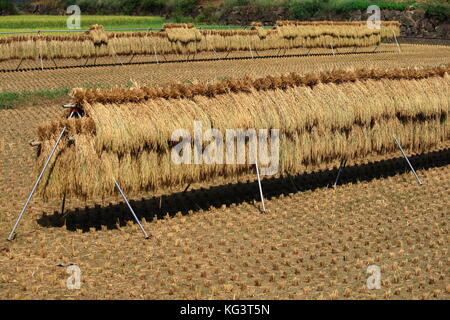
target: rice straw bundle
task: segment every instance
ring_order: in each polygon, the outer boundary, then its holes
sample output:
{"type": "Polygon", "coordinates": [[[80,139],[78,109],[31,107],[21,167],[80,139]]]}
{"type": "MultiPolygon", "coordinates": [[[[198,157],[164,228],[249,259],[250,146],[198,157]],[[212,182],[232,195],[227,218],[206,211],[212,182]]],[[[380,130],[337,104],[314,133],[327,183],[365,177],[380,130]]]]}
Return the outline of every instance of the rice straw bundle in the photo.
{"type": "MultiPolygon", "coordinates": [[[[388,154],[397,150],[392,138],[393,133],[400,139],[404,147],[411,151],[425,151],[450,138],[450,132],[448,127],[450,67],[420,70],[366,70],[325,72],[303,76],[292,74],[280,77],[250,78],[220,82],[215,84],[173,85],[163,88],[146,87],[101,89],[75,89],[72,95],[87,115],[82,119],[60,120],[42,125],[37,133],[42,144],[37,158],[39,169],[48,155],[62,127],[67,125],[69,135],[75,139],[75,144],[63,143],[44,178],[40,192],[46,198],[60,196],[65,193],[80,197],[108,195],[114,192],[113,178],[117,178],[127,192],[136,193],[145,190],[155,190],[197,181],[207,181],[219,176],[227,178],[254,171],[252,163],[230,165],[218,163],[206,164],[175,164],[171,159],[171,151],[176,142],[170,140],[176,129],[186,129],[192,136],[196,120],[202,127],[203,133],[208,129],[216,129],[225,136],[226,129],[280,129],[278,173],[298,173],[321,164],[331,163],[343,158],[360,158],[372,153],[388,154]]],[[[211,144],[204,138],[202,150],[211,144]]],[[[249,149],[253,146],[247,141],[244,149],[249,149]]]]}
{"type": "Polygon", "coordinates": [[[268,30],[264,29],[262,23],[258,22],[252,22],[251,25],[251,30],[256,30],[260,39],[266,39],[266,38],[268,34],[268,30]]]}
{"type": "Polygon", "coordinates": [[[88,30],[87,33],[91,39],[95,46],[100,46],[109,44],[108,43],[108,35],[104,30],[103,26],[101,25],[91,25],[88,30]]]}
{"type": "Polygon", "coordinates": [[[167,35],[168,40],[172,43],[173,49],[176,53],[180,53],[184,54],[197,52],[196,43],[202,40],[202,33],[191,24],[165,24],[163,30],[167,35]]]}

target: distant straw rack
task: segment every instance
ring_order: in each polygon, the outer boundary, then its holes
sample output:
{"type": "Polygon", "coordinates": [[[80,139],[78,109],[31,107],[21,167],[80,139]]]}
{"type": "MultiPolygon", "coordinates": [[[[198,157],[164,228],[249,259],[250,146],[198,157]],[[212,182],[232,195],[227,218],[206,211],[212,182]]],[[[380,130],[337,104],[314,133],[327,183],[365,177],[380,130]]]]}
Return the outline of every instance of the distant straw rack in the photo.
{"type": "Polygon", "coordinates": [[[363,22],[331,22],[327,21],[317,22],[278,21],[273,29],[264,28],[261,23],[253,23],[251,30],[199,30],[192,24],[165,24],[162,30],[158,31],[136,32],[106,32],[102,26],[93,24],[85,34],[55,35],[25,35],[0,38],[0,62],[15,59],[24,60],[83,58],[91,58],[120,55],[175,54],[188,54],[204,52],[226,52],[254,50],[258,51],[297,48],[340,48],[377,46],[384,39],[389,39],[399,36],[400,32],[399,22],[383,21],[380,30],[369,29],[363,22]]]}

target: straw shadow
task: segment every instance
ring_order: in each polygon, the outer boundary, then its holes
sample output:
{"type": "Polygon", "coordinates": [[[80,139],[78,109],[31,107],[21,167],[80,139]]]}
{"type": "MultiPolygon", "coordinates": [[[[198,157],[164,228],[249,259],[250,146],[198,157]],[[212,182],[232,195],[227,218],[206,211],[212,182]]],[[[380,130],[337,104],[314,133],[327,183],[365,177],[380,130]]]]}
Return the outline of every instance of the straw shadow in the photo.
{"type": "MultiPolygon", "coordinates": [[[[233,204],[239,205],[245,202],[260,202],[258,185],[256,181],[244,183],[231,183],[224,185],[198,189],[185,192],[179,192],[168,195],[130,202],[139,219],[145,218],[148,222],[155,218],[160,219],[167,215],[172,217],[179,213],[185,215],[192,211],[207,210],[213,207],[219,208],[223,205],[229,206],[233,204]]],[[[67,212],[64,216],[58,213],[50,215],[43,215],[37,222],[43,227],[62,227],[65,223],[67,230],[74,231],[80,229],[86,232],[91,228],[100,229],[104,227],[116,230],[118,225],[123,226],[129,221],[134,221],[125,203],[102,208],[98,205],[93,208],[77,209],[67,212]]],[[[262,184],[265,199],[281,196],[279,195],[313,190],[320,188],[333,186],[339,169],[325,170],[288,177],[263,179],[262,184]]],[[[375,179],[384,178],[409,171],[404,158],[400,157],[387,160],[384,160],[346,167],[343,172],[339,184],[355,183],[361,181],[370,181],[375,179]]],[[[417,155],[410,157],[410,161],[417,170],[450,165],[450,148],[439,151],[417,155]]],[[[411,173],[411,184],[416,183],[411,173]]]]}

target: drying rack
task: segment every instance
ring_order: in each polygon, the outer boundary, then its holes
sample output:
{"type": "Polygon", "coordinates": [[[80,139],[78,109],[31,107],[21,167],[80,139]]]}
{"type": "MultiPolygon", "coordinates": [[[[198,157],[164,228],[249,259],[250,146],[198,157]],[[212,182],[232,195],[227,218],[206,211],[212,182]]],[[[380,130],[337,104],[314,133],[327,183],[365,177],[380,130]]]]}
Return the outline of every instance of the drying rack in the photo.
{"type": "MultiPolygon", "coordinates": [[[[61,131],[56,142],[47,159],[19,215],[7,239],[10,241],[14,240],[18,226],[23,217],[30,202],[37,189],[38,186],[51,160],[67,129],[66,125],[61,131]]],[[[149,239],[150,237],[142,225],[133,209],[120,185],[116,179],[114,179],[114,184],[123,198],[130,212],[144,235],[145,239],[149,239]]],[[[407,155],[396,136],[394,134],[393,138],[396,145],[399,149],[417,181],[418,185],[422,185],[423,184],[409,160],[407,155]]],[[[261,180],[260,172],[257,159],[255,159],[255,165],[261,202],[261,211],[266,213],[263,190],[261,180]]],[[[83,110],[76,105],[68,104],[63,106],[63,108],[70,109],[68,119],[73,117],[82,118],[84,114],[83,110]]],[[[335,188],[337,185],[346,165],[347,159],[341,160],[334,186],[335,188]]],[[[62,210],[63,212],[66,198],[64,194],[62,202],[62,210]]],[[[68,137],[68,140],[73,142],[74,138],[68,137]]],[[[35,143],[34,146],[39,145],[39,143],[35,143]]],[[[185,191],[189,188],[190,184],[189,184],[185,191]]]]}

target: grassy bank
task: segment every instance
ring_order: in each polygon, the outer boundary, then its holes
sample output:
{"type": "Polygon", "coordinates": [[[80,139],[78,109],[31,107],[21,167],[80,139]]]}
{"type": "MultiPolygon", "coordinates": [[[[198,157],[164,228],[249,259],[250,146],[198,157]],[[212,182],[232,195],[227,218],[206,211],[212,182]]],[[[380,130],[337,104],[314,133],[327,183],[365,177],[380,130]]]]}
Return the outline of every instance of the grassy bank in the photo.
{"type": "MultiPolygon", "coordinates": [[[[97,24],[101,24],[107,29],[147,28],[161,28],[164,23],[177,22],[194,22],[192,18],[170,19],[164,19],[163,17],[155,16],[113,16],[91,15],[81,15],[81,30],[87,30],[90,25],[97,24]]],[[[0,32],[28,31],[67,30],[67,16],[49,15],[17,15],[15,16],[6,16],[0,18],[0,32]]],[[[204,25],[210,27],[220,26],[221,25],[204,25]]],[[[196,23],[197,26],[201,26],[201,24],[196,23]]]]}
{"type": "Polygon", "coordinates": [[[68,95],[71,89],[65,88],[58,88],[60,89],[50,90],[29,91],[17,92],[0,92],[0,110],[12,109],[33,106],[40,105],[47,102],[58,103],[58,101],[70,99],[68,95]]]}

